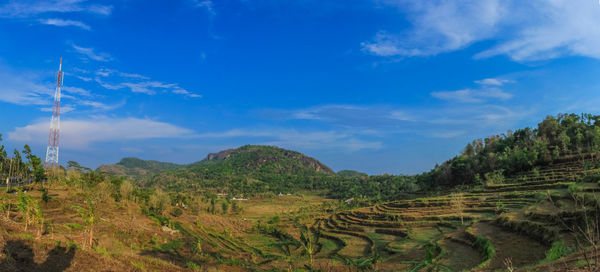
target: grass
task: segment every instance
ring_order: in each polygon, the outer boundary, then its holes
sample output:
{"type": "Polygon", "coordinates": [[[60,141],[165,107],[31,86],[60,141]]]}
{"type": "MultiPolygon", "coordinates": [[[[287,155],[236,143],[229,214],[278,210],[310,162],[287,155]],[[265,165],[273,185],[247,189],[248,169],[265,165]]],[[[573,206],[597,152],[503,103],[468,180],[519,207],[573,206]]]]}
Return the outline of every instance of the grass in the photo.
{"type": "Polygon", "coordinates": [[[131,265],[135,268],[136,271],[145,271],[145,264],[143,262],[139,261],[130,261],[131,265]]]}

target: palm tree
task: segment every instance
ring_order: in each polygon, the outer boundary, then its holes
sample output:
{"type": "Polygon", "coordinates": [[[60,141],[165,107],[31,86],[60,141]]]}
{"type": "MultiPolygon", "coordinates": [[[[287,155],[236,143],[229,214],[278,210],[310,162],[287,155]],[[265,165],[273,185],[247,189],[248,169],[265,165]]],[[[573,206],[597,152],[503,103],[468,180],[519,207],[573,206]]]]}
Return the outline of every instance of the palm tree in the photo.
{"type": "Polygon", "coordinates": [[[303,253],[309,256],[310,263],[310,267],[312,267],[313,263],[313,258],[316,253],[318,249],[319,234],[319,230],[317,230],[315,234],[311,235],[310,231],[306,225],[302,225],[301,228],[301,238],[300,236],[301,245],[303,249],[303,253]]]}

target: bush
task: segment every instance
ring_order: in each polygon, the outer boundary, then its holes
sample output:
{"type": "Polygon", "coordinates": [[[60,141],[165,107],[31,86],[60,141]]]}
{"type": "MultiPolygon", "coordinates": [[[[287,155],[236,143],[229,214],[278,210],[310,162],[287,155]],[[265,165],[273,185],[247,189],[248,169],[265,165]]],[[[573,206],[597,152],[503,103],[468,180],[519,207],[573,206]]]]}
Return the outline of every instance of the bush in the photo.
{"type": "Polygon", "coordinates": [[[503,170],[494,170],[496,171],[486,173],[484,176],[485,177],[486,185],[493,184],[503,184],[505,179],[503,174],[503,170]]]}
{"type": "Polygon", "coordinates": [[[191,262],[187,262],[186,267],[190,269],[195,271],[199,271],[203,268],[202,267],[195,263],[190,261],[191,262]]]}
{"type": "Polygon", "coordinates": [[[542,261],[545,262],[550,262],[561,258],[567,255],[570,251],[570,249],[561,241],[556,241],[552,243],[552,247],[546,252],[546,258],[542,261]]]}
{"type": "Polygon", "coordinates": [[[183,213],[183,211],[179,208],[175,208],[172,213],[172,214],[174,217],[178,217],[182,215],[183,213]]]}
{"type": "Polygon", "coordinates": [[[474,244],[474,246],[480,251],[482,256],[484,260],[478,267],[483,268],[487,266],[495,256],[495,249],[490,241],[484,237],[480,235],[476,237],[474,244]]]}
{"type": "Polygon", "coordinates": [[[160,247],[156,248],[158,250],[164,252],[174,251],[180,248],[184,245],[184,242],[181,240],[174,240],[167,243],[161,245],[160,247]]]}
{"type": "Polygon", "coordinates": [[[582,188],[578,185],[574,183],[573,183],[568,186],[568,191],[571,195],[572,194],[582,191],[582,188]]]}

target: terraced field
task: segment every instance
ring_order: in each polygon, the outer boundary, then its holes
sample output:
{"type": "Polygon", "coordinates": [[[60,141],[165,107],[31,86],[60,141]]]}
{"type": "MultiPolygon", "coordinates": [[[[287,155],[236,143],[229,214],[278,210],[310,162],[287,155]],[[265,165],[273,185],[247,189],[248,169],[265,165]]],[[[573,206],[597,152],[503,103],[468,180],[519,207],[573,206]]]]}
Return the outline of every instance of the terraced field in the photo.
{"type": "MultiPolygon", "coordinates": [[[[597,173],[598,169],[586,169],[580,161],[573,159],[509,177],[501,184],[490,184],[459,193],[448,192],[432,197],[399,200],[338,213],[316,220],[313,229],[319,229],[323,239],[331,245],[326,251],[322,251],[316,256],[321,259],[334,257],[345,259],[369,256],[377,262],[376,269],[383,271],[444,269],[453,271],[486,270],[506,269],[511,263],[514,268],[537,270],[553,242],[562,241],[570,247],[575,248],[572,236],[567,230],[562,219],[567,215],[576,218],[581,211],[574,202],[574,196],[593,196],[598,189],[597,181],[585,177],[597,173]]],[[[545,265],[543,270],[553,270],[552,266],[545,265]]],[[[562,267],[555,270],[561,271],[562,267]]]]}

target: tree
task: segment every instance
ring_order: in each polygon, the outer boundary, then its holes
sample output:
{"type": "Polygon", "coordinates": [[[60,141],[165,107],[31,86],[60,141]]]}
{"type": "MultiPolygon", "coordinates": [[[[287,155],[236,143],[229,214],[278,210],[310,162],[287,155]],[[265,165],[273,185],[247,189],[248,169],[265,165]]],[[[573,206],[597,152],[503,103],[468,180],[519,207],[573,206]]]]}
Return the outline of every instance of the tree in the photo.
{"type": "Polygon", "coordinates": [[[310,264],[311,269],[312,267],[314,254],[316,254],[318,247],[319,236],[320,236],[319,232],[317,229],[316,233],[312,234],[306,225],[303,225],[299,228],[301,228],[301,234],[300,238],[301,244],[303,250],[303,254],[305,254],[309,256],[310,264]]]}
{"type": "Polygon", "coordinates": [[[122,198],[126,200],[129,200],[130,196],[134,189],[133,185],[127,180],[124,180],[119,189],[119,191],[121,195],[122,198]]]}
{"type": "Polygon", "coordinates": [[[171,202],[169,196],[161,190],[159,189],[157,190],[156,190],[155,194],[150,195],[149,199],[148,204],[152,210],[152,211],[158,215],[161,215],[170,203],[171,202]]]}
{"type": "Polygon", "coordinates": [[[17,208],[22,212],[25,225],[25,231],[27,231],[29,225],[35,225],[39,226],[38,233],[38,238],[41,237],[43,226],[43,213],[40,207],[38,202],[25,193],[22,192],[19,194],[17,208]]]}
{"type": "Polygon", "coordinates": [[[227,214],[229,210],[229,203],[227,201],[223,201],[221,205],[222,206],[222,210],[223,214],[227,214]]]}
{"type": "Polygon", "coordinates": [[[41,159],[33,154],[32,153],[31,148],[27,145],[25,145],[24,148],[23,153],[28,162],[29,172],[33,174],[34,180],[36,182],[40,182],[46,179],[45,171],[44,170],[41,159]]]}
{"type": "Polygon", "coordinates": [[[86,208],[80,206],[74,205],[71,207],[78,212],[78,215],[82,218],[84,222],[86,227],[86,231],[88,232],[88,237],[87,241],[84,240],[83,247],[85,250],[86,241],[90,248],[93,246],[93,242],[94,228],[96,223],[98,219],[96,212],[94,203],[91,199],[86,200],[88,207],[86,208]]]}

